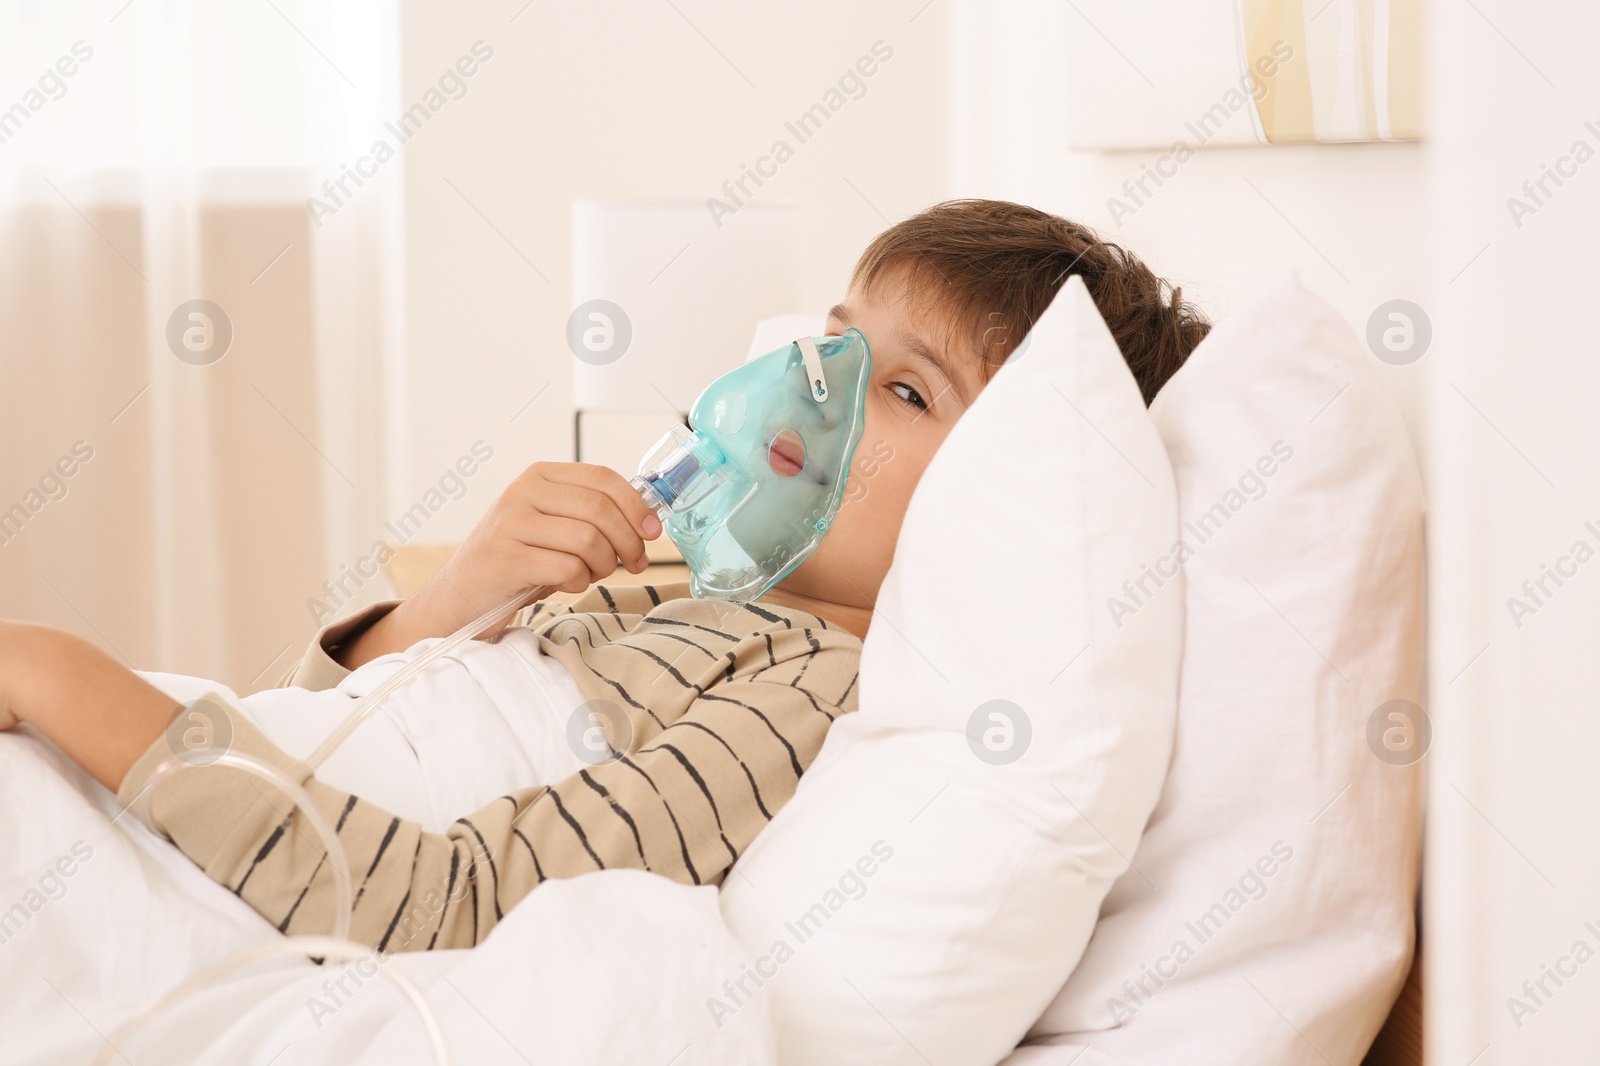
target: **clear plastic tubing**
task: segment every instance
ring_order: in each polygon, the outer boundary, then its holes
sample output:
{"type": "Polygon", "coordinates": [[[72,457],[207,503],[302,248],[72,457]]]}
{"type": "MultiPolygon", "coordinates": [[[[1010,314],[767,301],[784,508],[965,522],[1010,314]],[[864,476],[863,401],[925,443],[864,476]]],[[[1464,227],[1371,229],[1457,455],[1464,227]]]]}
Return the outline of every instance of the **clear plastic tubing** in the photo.
{"type": "MultiPolygon", "coordinates": [[[[354,899],[348,861],[334,825],[299,784],[274,766],[257,759],[231,752],[220,752],[207,765],[225,766],[246,772],[277,785],[291,801],[300,807],[311,827],[324,845],[327,862],[332,872],[335,895],[335,938],[342,940],[348,938],[354,899]]],[[[165,778],[192,768],[193,764],[172,757],[158,766],[135,801],[137,817],[157,832],[161,832],[154,822],[151,809],[156,786],[165,778]]]]}

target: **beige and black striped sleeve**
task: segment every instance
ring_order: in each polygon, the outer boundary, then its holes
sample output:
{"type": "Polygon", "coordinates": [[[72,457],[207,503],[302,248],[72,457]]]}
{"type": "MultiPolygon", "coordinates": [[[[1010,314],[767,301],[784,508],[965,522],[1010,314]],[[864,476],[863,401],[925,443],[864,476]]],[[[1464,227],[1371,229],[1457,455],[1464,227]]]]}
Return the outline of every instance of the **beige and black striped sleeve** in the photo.
{"type": "MultiPolygon", "coordinates": [[[[518,790],[459,820],[443,833],[430,833],[312,777],[309,768],[276,748],[242,715],[232,714],[232,749],[270,762],[301,783],[336,828],[349,862],[354,904],[351,938],[388,952],[472,946],[480,941],[506,912],[541,882],[609,868],[643,868],[688,884],[718,884],[768,820],[792,795],[801,775],[816,756],[832,720],[854,704],[860,643],[840,640],[815,645],[798,663],[782,661],[711,686],[693,700],[683,715],[628,755],[584,769],[553,786],[518,790]]],[[[192,768],[159,783],[153,798],[154,822],[211,877],[231,889],[286,934],[325,934],[333,928],[334,875],[305,816],[268,785],[237,770],[208,765],[192,768]]],[[[118,799],[130,803],[168,751],[159,739],[121,783],[118,799]]]]}
{"type": "Polygon", "coordinates": [[[352,672],[334,659],[329,650],[363,632],[403,602],[397,598],[378,602],[348,617],[329,623],[321,628],[302,654],[276,682],[275,687],[297,687],[318,691],[335,688],[352,672]]]}

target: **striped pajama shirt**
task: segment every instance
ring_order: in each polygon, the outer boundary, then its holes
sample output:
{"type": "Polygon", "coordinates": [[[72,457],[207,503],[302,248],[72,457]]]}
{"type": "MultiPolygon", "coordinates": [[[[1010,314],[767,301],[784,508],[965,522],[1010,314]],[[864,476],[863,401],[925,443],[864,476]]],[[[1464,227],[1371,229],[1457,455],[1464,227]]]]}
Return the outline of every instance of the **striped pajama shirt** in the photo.
{"type": "MultiPolygon", "coordinates": [[[[314,778],[309,768],[271,744],[251,722],[230,710],[231,749],[269,762],[300,782],[336,829],[347,856],[355,899],[350,938],[387,952],[474,946],[506,912],[542,881],[611,868],[643,868],[687,884],[717,884],[795,788],[834,719],[857,708],[860,638],[807,612],[775,606],[693,599],[686,582],[657,586],[597,586],[571,605],[543,601],[524,610],[515,621],[534,630],[542,650],[568,669],[618,755],[552,785],[519,789],[458,820],[445,833],[432,833],[314,778]]],[[[325,934],[333,928],[334,875],[305,816],[265,782],[228,767],[203,765],[161,780],[151,797],[154,821],[194,862],[287,934],[325,934]]],[[[348,674],[327,651],[395,606],[391,600],[324,629],[281,684],[326,690],[348,674]]],[[[155,767],[173,754],[163,736],[132,767],[117,793],[126,806],[138,796],[155,767]]]]}

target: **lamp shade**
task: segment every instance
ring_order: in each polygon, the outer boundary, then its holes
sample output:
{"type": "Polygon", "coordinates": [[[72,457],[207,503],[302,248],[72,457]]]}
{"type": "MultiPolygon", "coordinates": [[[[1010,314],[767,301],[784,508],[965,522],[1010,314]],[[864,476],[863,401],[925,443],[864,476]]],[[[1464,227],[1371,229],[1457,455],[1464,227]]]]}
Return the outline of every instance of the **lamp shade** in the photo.
{"type": "Polygon", "coordinates": [[[700,391],[715,378],[740,364],[757,321],[800,309],[801,210],[791,203],[746,203],[734,214],[715,220],[704,203],[696,201],[579,201],[573,204],[573,310],[568,326],[568,345],[574,356],[574,399],[578,412],[687,412],[700,391]]]}

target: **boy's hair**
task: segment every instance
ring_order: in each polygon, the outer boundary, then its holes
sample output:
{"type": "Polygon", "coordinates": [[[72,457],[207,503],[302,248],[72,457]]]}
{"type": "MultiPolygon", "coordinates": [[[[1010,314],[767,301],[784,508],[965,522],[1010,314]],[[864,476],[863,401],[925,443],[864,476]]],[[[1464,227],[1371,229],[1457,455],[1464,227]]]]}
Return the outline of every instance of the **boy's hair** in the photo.
{"type": "Polygon", "coordinates": [[[972,348],[984,359],[983,380],[987,381],[1023,339],[1070,274],[1080,275],[1139,385],[1147,406],[1210,330],[1210,323],[1198,309],[1181,299],[1181,289],[1156,276],[1136,256],[1072,221],[1015,203],[964,198],[940,203],[883,231],[864,251],[852,274],[852,286],[867,291],[905,269],[905,294],[931,294],[953,331],[962,323],[970,324],[972,348]]]}

